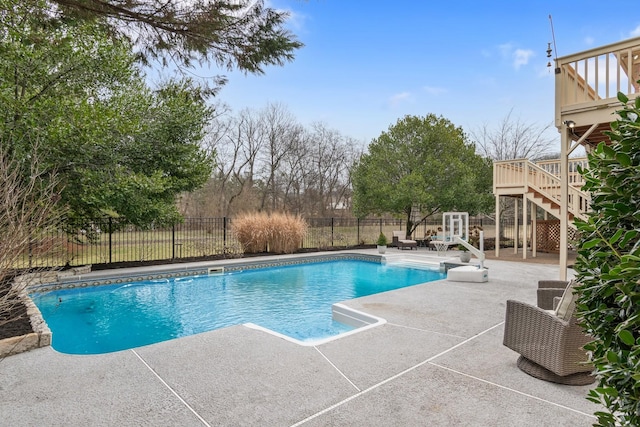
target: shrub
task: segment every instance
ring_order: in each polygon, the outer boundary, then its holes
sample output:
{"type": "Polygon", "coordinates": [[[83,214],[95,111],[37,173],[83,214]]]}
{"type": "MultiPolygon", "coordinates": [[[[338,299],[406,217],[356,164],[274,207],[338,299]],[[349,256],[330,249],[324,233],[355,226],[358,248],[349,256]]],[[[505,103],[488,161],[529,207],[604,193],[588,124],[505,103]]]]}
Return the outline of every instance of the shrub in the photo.
{"type": "Polygon", "coordinates": [[[268,214],[266,213],[251,213],[239,217],[233,220],[232,228],[245,253],[256,253],[265,251],[275,253],[292,253],[301,247],[304,238],[308,228],[307,224],[301,217],[283,213],[268,214]]]}
{"type": "Polygon", "coordinates": [[[575,220],[580,234],[576,266],[577,278],[581,283],[577,305],[579,318],[586,331],[595,338],[586,348],[591,354],[600,386],[589,392],[589,399],[604,405],[608,412],[597,412],[598,425],[638,426],[640,422],[640,297],[640,97],[631,105],[625,96],[619,94],[618,98],[624,105],[623,110],[619,111],[620,119],[612,124],[611,142],[609,146],[602,143],[589,155],[588,170],[580,170],[586,181],[584,189],[592,194],[591,211],[586,222],[575,220]]]}
{"type": "Polygon", "coordinates": [[[388,242],[386,236],[381,232],[377,240],[377,245],[380,246],[386,246],[388,242]]]}

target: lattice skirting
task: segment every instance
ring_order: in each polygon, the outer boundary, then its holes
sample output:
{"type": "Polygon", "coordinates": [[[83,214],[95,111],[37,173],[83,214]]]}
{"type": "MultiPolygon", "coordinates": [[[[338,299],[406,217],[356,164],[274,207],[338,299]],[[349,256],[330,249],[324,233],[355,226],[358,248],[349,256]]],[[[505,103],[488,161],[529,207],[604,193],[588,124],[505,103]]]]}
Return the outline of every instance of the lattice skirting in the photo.
{"type": "MultiPolygon", "coordinates": [[[[559,253],[560,241],[560,220],[538,220],[536,223],[536,243],[537,251],[549,253],[559,253]]],[[[570,242],[578,237],[576,230],[570,228],[568,231],[568,239],[570,242]]]]}
{"type": "Polygon", "coordinates": [[[537,251],[551,253],[559,253],[560,233],[560,220],[538,220],[536,227],[536,243],[537,251]]]}

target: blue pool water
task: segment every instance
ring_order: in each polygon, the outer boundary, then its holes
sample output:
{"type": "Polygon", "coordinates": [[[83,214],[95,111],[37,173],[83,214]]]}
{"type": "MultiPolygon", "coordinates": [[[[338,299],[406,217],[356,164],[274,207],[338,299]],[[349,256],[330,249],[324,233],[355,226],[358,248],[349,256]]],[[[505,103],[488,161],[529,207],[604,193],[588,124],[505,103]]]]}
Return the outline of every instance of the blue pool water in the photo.
{"type": "Polygon", "coordinates": [[[60,352],[76,354],[95,354],[127,349],[220,328],[250,322],[302,341],[322,339],[350,330],[349,326],[333,321],[331,306],[337,302],[445,278],[437,271],[397,267],[357,260],[340,260],[271,268],[257,269],[207,276],[196,276],[84,288],[77,288],[31,295],[53,333],[52,347],[60,352]]]}

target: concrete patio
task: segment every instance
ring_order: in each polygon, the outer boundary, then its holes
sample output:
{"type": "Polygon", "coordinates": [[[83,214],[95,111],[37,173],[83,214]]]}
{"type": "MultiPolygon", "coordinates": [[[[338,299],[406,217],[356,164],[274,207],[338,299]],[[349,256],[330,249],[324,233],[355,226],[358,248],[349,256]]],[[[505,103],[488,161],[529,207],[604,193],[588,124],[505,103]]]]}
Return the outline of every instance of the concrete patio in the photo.
{"type": "MultiPolygon", "coordinates": [[[[319,345],[305,347],[241,325],[126,351],[90,356],[65,355],[47,347],[0,360],[0,425],[15,426],[298,426],[591,426],[596,420],[592,413],[602,408],[584,399],[591,386],[565,386],[542,381],[526,375],[516,367],[517,354],[502,345],[503,323],[507,298],[535,303],[537,280],[558,278],[558,265],[491,260],[484,263],[489,269],[489,283],[468,283],[443,280],[344,302],[348,306],[387,319],[384,325],[319,345]]],[[[388,258],[434,259],[435,252],[387,250],[388,258]]]]}

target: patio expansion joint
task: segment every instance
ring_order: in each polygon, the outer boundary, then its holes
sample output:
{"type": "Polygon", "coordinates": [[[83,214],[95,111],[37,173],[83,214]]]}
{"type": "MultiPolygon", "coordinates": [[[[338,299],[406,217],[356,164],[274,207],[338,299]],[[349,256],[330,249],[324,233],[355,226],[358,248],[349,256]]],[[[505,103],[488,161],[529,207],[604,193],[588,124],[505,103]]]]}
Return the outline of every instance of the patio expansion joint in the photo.
{"type": "Polygon", "coordinates": [[[359,392],[361,392],[361,389],[354,384],[333,362],[316,346],[314,346],[314,348],[331,366],[350,384],[359,392]]]}
{"type": "Polygon", "coordinates": [[[486,380],[469,374],[450,368],[436,363],[430,362],[430,365],[474,380],[479,381],[492,386],[500,388],[507,391],[521,395],[525,397],[537,400],[551,405],[583,415],[592,418],[596,419],[597,417],[593,414],[589,414],[564,405],[559,404],[527,393],[486,380]]]}
{"type": "Polygon", "coordinates": [[[181,403],[191,412],[195,415],[202,424],[207,427],[211,427],[211,425],[201,416],[196,412],[194,408],[189,405],[159,374],[135,351],[135,348],[130,350],[145,366],[181,403]]]}
{"type": "Polygon", "coordinates": [[[427,329],[408,326],[389,322],[387,322],[387,325],[406,329],[413,330],[430,333],[450,337],[461,339],[466,339],[466,337],[458,335],[439,332],[437,331],[427,329]]]}
{"type": "Polygon", "coordinates": [[[487,329],[476,334],[423,361],[375,384],[364,390],[358,392],[300,421],[292,425],[291,427],[297,427],[302,425],[341,406],[380,387],[405,375],[427,364],[433,365],[432,361],[454,350],[503,325],[504,321],[501,322],[492,326],[487,329]]]}

